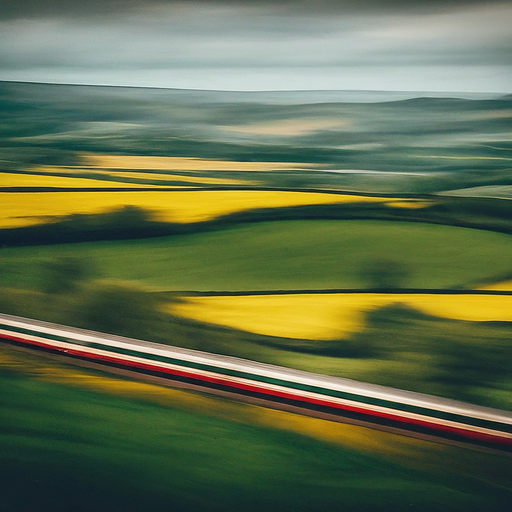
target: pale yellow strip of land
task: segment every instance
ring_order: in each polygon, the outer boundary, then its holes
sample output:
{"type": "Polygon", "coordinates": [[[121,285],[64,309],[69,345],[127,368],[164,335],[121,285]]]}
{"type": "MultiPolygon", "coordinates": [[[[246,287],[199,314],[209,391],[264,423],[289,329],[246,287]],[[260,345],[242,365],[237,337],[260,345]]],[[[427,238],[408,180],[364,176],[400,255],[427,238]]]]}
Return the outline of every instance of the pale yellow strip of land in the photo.
{"type": "Polygon", "coordinates": [[[133,171],[132,172],[128,171],[119,172],[115,171],[107,171],[111,175],[117,177],[142,179],[151,180],[157,180],[180,181],[201,184],[226,185],[243,185],[254,184],[254,182],[236,179],[220,178],[193,176],[173,174],[166,174],[148,173],[133,171]]]}
{"type": "Polygon", "coordinates": [[[208,171],[263,171],[293,169],[307,169],[317,167],[313,164],[305,164],[290,162],[246,162],[223,160],[206,159],[187,157],[170,157],[146,156],[92,154],[81,155],[85,162],[85,166],[109,169],[172,170],[208,171]]]}
{"type": "Polygon", "coordinates": [[[334,119],[314,119],[300,118],[298,119],[289,119],[249,124],[221,126],[220,128],[228,132],[254,135],[277,136],[292,137],[309,134],[321,130],[327,130],[338,129],[352,123],[348,120],[334,119]]]}
{"type": "Polygon", "coordinates": [[[418,209],[425,208],[434,204],[434,201],[428,200],[417,200],[413,199],[409,200],[402,199],[397,201],[387,201],[385,206],[396,208],[401,208],[418,209]]]}
{"type": "Polygon", "coordinates": [[[80,191],[74,192],[0,193],[0,228],[15,227],[38,224],[73,214],[94,214],[107,212],[129,205],[134,206],[150,211],[156,219],[169,222],[187,223],[210,220],[219,216],[236,212],[264,208],[275,208],[308,205],[346,203],[399,201],[399,199],[333,194],[284,191],[237,190],[217,191],[200,190],[196,191],[149,191],[92,192],[80,191]]]}
{"type": "MultiPolygon", "coordinates": [[[[120,178],[133,178],[151,180],[155,181],[158,180],[181,181],[191,183],[206,184],[229,185],[241,185],[254,184],[255,182],[251,181],[236,179],[210,177],[206,177],[195,175],[188,175],[147,172],[121,170],[113,169],[107,169],[84,167],[68,167],[42,166],[36,168],[28,169],[28,171],[36,171],[48,173],[85,173],[93,175],[95,174],[120,178]]],[[[92,175],[90,179],[95,180],[92,175]]],[[[67,178],[70,179],[79,179],[77,178],[67,178]]]]}
{"type": "Polygon", "coordinates": [[[66,177],[46,175],[37,175],[10,173],[0,173],[0,187],[45,187],[68,188],[149,188],[153,185],[127,183],[112,181],[100,180],[77,177],[66,177]]]}
{"type": "Polygon", "coordinates": [[[304,294],[191,297],[184,302],[169,306],[169,312],[191,319],[270,336],[302,339],[325,340],[342,338],[363,328],[365,323],[365,313],[371,310],[393,304],[402,304],[433,316],[470,321],[512,321],[512,295],[418,294],[352,293],[336,293],[334,294],[304,294]]]}

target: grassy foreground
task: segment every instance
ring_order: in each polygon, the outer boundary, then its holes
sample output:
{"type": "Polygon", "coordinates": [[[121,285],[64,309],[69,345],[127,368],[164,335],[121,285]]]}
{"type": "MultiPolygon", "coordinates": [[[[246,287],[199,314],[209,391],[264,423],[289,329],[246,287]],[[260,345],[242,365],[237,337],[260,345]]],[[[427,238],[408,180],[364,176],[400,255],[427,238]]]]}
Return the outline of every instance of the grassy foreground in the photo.
{"type": "MultiPolygon", "coordinates": [[[[15,354],[0,347],[0,380],[3,392],[0,396],[0,473],[2,481],[2,511],[108,510],[113,511],[158,510],[368,510],[467,511],[503,509],[512,497],[509,480],[510,462],[508,458],[399,438],[390,434],[377,433],[358,427],[343,428],[328,442],[317,438],[290,413],[278,413],[282,422],[253,422],[260,408],[226,403],[218,399],[204,400],[204,413],[197,408],[198,395],[180,392],[184,399],[180,405],[157,405],[163,400],[161,388],[145,385],[145,394],[130,382],[99,375],[96,380],[104,383],[105,392],[98,386],[93,391],[83,384],[96,378],[92,372],[69,370],[64,366],[15,354]],[[358,441],[348,448],[355,430],[359,430],[358,441]],[[131,397],[121,396],[125,384],[131,397]],[[121,392],[109,392],[113,387],[121,392]]],[[[317,431],[329,431],[331,423],[322,421],[317,431]]]]}
{"type": "Polygon", "coordinates": [[[369,285],[364,275],[365,268],[374,261],[393,260],[406,271],[403,287],[424,288],[444,288],[482,281],[511,272],[512,237],[504,234],[450,226],[380,221],[341,221],[306,220],[260,223],[213,232],[141,240],[72,244],[35,247],[3,248],[0,283],[23,288],[27,286],[37,287],[42,278],[44,261],[66,255],[94,262],[101,277],[135,281],[164,290],[258,290],[348,288],[365,288],[369,285]]]}

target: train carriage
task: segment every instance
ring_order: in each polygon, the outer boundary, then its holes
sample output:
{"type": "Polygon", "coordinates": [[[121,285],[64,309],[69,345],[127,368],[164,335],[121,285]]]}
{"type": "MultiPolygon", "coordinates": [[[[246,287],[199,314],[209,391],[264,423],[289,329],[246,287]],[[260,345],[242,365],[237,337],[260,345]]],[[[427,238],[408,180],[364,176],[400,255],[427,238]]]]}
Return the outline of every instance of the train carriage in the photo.
{"type": "Polygon", "coordinates": [[[107,369],[126,370],[161,379],[170,385],[188,385],[204,391],[238,396],[239,398],[280,408],[287,408],[340,421],[349,421],[386,429],[405,431],[413,435],[436,437],[454,442],[465,442],[512,452],[512,413],[433,396],[275,366],[242,359],[100,333],[7,315],[0,315],[0,338],[8,343],[64,355],[79,362],[87,361],[101,365],[107,369]]]}

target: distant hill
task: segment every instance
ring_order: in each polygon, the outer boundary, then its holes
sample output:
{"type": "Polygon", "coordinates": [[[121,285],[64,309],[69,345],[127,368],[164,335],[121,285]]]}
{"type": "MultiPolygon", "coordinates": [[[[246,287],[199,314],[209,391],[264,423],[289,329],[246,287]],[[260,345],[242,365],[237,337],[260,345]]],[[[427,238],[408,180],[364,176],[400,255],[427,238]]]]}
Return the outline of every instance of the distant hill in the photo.
{"type": "Polygon", "coordinates": [[[104,94],[110,89],[117,94],[128,95],[155,95],[178,99],[188,96],[193,97],[195,101],[204,102],[216,101],[221,103],[230,102],[253,102],[275,104],[326,103],[376,103],[406,100],[417,98],[454,98],[472,100],[479,100],[503,98],[507,97],[497,93],[434,92],[422,91],[387,91],[365,90],[306,90],[284,91],[229,91],[139,87],[102,86],[96,85],[51,84],[28,82],[20,82],[0,81],[0,84],[18,84],[23,87],[35,85],[40,86],[50,86],[54,88],[82,88],[91,90],[100,88],[104,94]]]}
{"type": "MultiPolygon", "coordinates": [[[[477,187],[512,185],[511,163],[512,159],[512,95],[373,91],[305,91],[239,92],[30,83],[0,81],[0,171],[25,170],[37,165],[66,166],[83,164],[83,155],[88,153],[223,160],[234,162],[290,162],[300,164],[297,171],[262,173],[258,175],[259,185],[268,187],[328,189],[383,193],[433,193],[477,187]]],[[[239,174],[222,176],[226,179],[244,178],[239,174]]]]}

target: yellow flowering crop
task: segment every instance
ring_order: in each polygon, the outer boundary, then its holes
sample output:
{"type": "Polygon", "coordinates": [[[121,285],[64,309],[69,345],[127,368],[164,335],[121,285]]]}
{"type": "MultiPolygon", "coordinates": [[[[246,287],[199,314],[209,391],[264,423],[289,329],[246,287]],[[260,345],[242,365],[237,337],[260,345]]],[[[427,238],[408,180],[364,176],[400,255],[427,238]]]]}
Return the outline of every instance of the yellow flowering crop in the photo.
{"type": "Polygon", "coordinates": [[[202,171],[206,170],[217,171],[262,171],[290,169],[301,169],[314,167],[312,165],[287,162],[244,162],[183,157],[134,156],[126,155],[86,154],[82,156],[86,162],[86,166],[110,169],[126,169],[177,170],[181,170],[202,171]]]}
{"type": "Polygon", "coordinates": [[[0,228],[24,226],[42,223],[71,214],[90,214],[107,212],[129,204],[153,212],[156,219],[164,221],[185,223],[209,220],[225,214],[260,208],[274,208],[303,205],[328,204],[355,202],[387,202],[387,198],[334,194],[285,191],[238,190],[216,191],[211,190],[183,191],[149,191],[89,192],[84,191],[70,192],[12,193],[0,193],[0,228]]]}
{"type": "Polygon", "coordinates": [[[504,291],[512,291],[512,280],[505,280],[507,281],[503,281],[490,284],[478,287],[479,290],[483,290],[504,291]]]}
{"type": "Polygon", "coordinates": [[[440,317],[471,321],[512,321],[512,295],[418,294],[352,293],[334,293],[332,294],[302,294],[195,297],[170,307],[171,312],[189,318],[265,335],[291,338],[324,340],[341,338],[364,327],[364,314],[373,309],[396,303],[407,305],[427,314],[440,317]]]}
{"type": "Polygon", "coordinates": [[[377,307],[383,302],[363,295],[343,294],[291,294],[289,295],[263,295],[200,297],[189,298],[184,302],[172,306],[171,311],[178,315],[209,323],[213,323],[260,334],[280,337],[323,340],[340,338],[349,333],[360,330],[364,324],[364,312],[372,307],[377,307]]]}
{"type": "Polygon", "coordinates": [[[495,295],[477,294],[473,295],[461,294],[449,294],[445,295],[427,294],[405,294],[399,296],[402,303],[401,297],[405,297],[406,304],[427,314],[440,317],[469,321],[512,321],[512,295],[495,295]]]}

